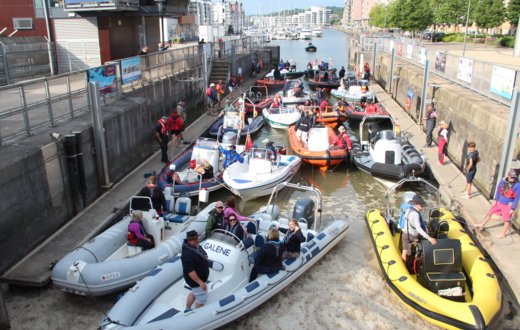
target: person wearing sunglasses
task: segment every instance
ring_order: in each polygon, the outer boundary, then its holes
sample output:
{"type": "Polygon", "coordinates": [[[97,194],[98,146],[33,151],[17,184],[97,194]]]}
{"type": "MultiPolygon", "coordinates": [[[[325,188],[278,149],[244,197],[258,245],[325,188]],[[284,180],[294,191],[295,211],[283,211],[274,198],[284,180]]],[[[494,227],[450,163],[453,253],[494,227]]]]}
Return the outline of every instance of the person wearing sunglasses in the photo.
{"type": "Polygon", "coordinates": [[[224,226],[224,206],[222,201],[217,201],[215,204],[215,209],[211,210],[209,213],[205,231],[206,238],[209,237],[212,231],[218,228],[223,228],[224,226]]]}
{"type": "Polygon", "coordinates": [[[245,236],[245,232],[242,226],[238,221],[236,216],[235,215],[231,215],[228,219],[228,223],[225,225],[224,229],[229,232],[233,234],[237,237],[242,241],[244,240],[245,236]]]}

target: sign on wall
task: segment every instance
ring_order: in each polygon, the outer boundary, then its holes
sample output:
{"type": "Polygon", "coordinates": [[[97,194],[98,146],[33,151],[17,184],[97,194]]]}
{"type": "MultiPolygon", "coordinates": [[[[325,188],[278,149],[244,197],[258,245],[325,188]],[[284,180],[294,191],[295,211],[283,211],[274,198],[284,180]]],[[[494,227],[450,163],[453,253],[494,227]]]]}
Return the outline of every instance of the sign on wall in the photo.
{"type": "Polygon", "coordinates": [[[446,62],[446,53],[436,52],[435,66],[435,70],[441,72],[445,72],[446,62]]]}
{"type": "Polygon", "coordinates": [[[512,99],[513,91],[514,86],[516,77],[516,71],[514,70],[501,67],[497,66],[492,66],[492,74],[490,86],[490,92],[510,100],[512,99]]]}
{"type": "Polygon", "coordinates": [[[136,56],[136,57],[129,58],[121,60],[121,81],[123,85],[136,81],[140,80],[142,76],[141,70],[140,57],[136,56]]]}
{"type": "Polygon", "coordinates": [[[419,62],[423,65],[425,65],[427,57],[427,51],[425,47],[421,47],[420,50],[419,58],[419,62]]]}
{"type": "Polygon", "coordinates": [[[412,59],[413,51],[413,46],[412,44],[408,44],[406,50],[406,57],[411,60],[412,59]]]}
{"type": "Polygon", "coordinates": [[[117,83],[116,64],[112,64],[93,68],[88,70],[88,78],[89,82],[94,82],[98,84],[100,95],[106,95],[117,91],[117,83]]]}
{"type": "Polygon", "coordinates": [[[459,61],[457,72],[457,79],[464,81],[470,84],[471,84],[472,79],[473,65],[473,60],[465,58],[460,58],[459,61]]]}

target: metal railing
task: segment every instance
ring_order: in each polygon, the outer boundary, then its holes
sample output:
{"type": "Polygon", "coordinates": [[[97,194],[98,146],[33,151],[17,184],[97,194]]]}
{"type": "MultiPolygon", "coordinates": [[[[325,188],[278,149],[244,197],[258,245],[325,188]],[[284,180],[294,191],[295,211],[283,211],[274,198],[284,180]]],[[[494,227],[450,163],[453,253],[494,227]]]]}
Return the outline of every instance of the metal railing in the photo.
{"type": "Polygon", "coordinates": [[[511,104],[511,99],[492,93],[490,88],[493,71],[493,67],[496,66],[516,71],[516,78],[514,84],[516,87],[520,81],[520,76],[515,68],[505,65],[475,59],[471,59],[438,51],[434,52],[423,47],[414,39],[400,38],[394,39],[390,38],[368,37],[361,36],[360,45],[366,60],[373,58],[373,48],[375,44],[377,53],[386,53],[391,54],[393,47],[397,59],[407,62],[419,67],[424,68],[425,59],[428,59],[430,63],[430,73],[448,80],[458,85],[469,89],[479,94],[509,107],[511,104]],[[464,74],[461,70],[461,61],[464,58],[470,60],[472,65],[472,70],[466,75],[466,79],[462,78],[464,74]]]}

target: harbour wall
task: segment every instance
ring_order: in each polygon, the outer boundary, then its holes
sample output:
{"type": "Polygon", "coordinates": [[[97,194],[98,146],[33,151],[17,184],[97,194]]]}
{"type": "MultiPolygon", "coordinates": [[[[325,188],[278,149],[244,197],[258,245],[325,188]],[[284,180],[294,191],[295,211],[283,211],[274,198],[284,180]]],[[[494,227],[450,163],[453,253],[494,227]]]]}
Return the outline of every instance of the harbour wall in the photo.
{"type": "MultiPolygon", "coordinates": [[[[0,215],[0,249],[4,252],[0,261],[0,274],[5,271],[88,206],[104,192],[102,171],[98,164],[94,139],[91,112],[86,112],[72,120],[44,130],[10,145],[2,146],[0,156],[0,206],[3,211],[0,215]],[[50,138],[49,133],[58,133],[62,136],[55,142],[50,138]]],[[[178,77],[163,77],[165,79],[141,86],[127,93],[125,98],[101,106],[106,141],[108,164],[108,173],[111,184],[118,181],[158,150],[158,145],[153,138],[155,122],[162,116],[171,112],[171,107],[180,101],[172,98],[176,95],[185,95],[189,105],[187,123],[192,122],[205,111],[205,86],[201,83],[169,84],[168,79],[178,77]],[[175,92],[167,90],[175,88],[175,92]]],[[[237,64],[246,68],[257,54],[237,55],[237,64]]],[[[199,68],[186,67],[180,78],[188,76],[198,77],[202,75],[199,68]]],[[[250,75],[249,70],[243,70],[245,78],[250,75]]],[[[264,61],[271,56],[264,53],[264,61]]]]}
{"type": "MultiPolygon", "coordinates": [[[[500,179],[498,173],[509,113],[510,109],[477,94],[471,91],[434,75],[430,73],[429,84],[435,84],[436,88],[428,87],[426,101],[435,100],[435,105],[438,112],[437,125],[442,119],[449,124],[449,140],[447,152],[451,161],[461,168],[466,161],[467,143],[473,141],[480,155],[480,159],[474,183],[488,198],[492,199],[495,186],[500,179]]],[[[423,75],[423,69],[408,63],[397,61],[394,70],[394,80],[389,91],[390,67],[391,58],[389,54],[383,54],[379,53],[376,58],[376,65],[373,71],[374,78],[405,110],[407,106],[407,98],[412,95],[408,113],[415,121],[419,122],[423,75]]],[[[520,145],[517,141],[513,159],[518,159],[520,152],[520,145]]],[[[436,127],[433,136],[436,141],[438,127],[436,127]]]]}

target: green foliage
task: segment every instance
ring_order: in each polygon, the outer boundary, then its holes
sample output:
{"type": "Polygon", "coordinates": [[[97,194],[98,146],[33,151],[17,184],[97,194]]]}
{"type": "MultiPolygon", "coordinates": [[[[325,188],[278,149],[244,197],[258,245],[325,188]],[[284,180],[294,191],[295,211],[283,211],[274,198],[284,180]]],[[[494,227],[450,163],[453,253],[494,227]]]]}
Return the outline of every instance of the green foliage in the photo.
{"type": "Polygon", "coordinates": [[[473,16],[477,25],[481,28],[485,28],[486,29],[495,27],[500,25],[504,20],[505,13],[505,9],[503,4],[503,0],[479,0],[476,4],[473,12],[473,16]]]}
{"type": "Polygon", "coordinates": [[[520,14],[520,0],[510,0],[509,4],[508,4],[506,13],[506,17],[510,23],[515,25],[519,23],[518,22],[520,14]]]}
{"type": "Polygon", "coordinates": [[[389,6],[390,19],[393,26],[409,31],[414,31],[423,30],[430,26],[433,22],[433,15],[429,0],[393,0],[389,6]]]}
{"type": "MultiPolygon", "coordinates": [[[[468,0],[430,0],[430,4],[433,14],[433,22],[436,24],[465,24],[465,18],[467,14],[468,0]]],[[[471,20],[469,22],[471,25],[471,20]]]]}
{"type": "Polygon", "coordinates": [[[515,37],[511,36],[506,36],[501,38],[500,38],[498,42],[501,46],[505,47],[514,48],[515,42],[515,37]]]}
{"type": "Polygon", "coordinates": [[[369,14],[370,20],[370,25],[376,27],[383,28],[387,26],[387,10],[386,6],[382,4],[379,4],[374,6],[371,10],[369,14]]]}

